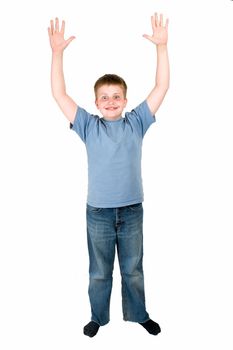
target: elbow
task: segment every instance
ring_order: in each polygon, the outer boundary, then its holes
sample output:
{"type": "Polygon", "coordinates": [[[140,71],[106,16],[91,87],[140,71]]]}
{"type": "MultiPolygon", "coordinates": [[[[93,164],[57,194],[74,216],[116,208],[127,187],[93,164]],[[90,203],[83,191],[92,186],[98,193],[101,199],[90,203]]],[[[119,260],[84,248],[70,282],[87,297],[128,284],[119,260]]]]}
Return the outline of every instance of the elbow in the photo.
{"type": "Polygon", "coordinates": [[[165,93],[167,92],[170,86],[170,80],[169,75],[167,78],[162,81],[161,81],[157,84],[159,89],[165,93]]]}
{"type": "Polygon", "coordinates": [[[170,86],[170,83],[168,79],[166,82],[157,83],[155,87],[155,89],[165,93],[167,92],[170,86]]]}
{"type": "Polygon", "coordinates": [[[168,85],[166,88],[165,93],[166,95],[168,91],[170,86],[168,85]]]}
{"type": "Polygon", "coordinates": [[[169,85],[168,85],[164,87],[163,86],[164,95],[168,92],[169,88],[169,85]]]}
{"type": "Polygon", "coordinates": [[[63,98],[65,95],[66,97],[66,90],[62,87],[58,85],[58,86],[54,84],[51,85],[51,90],[52,96],[57,102],[63,98]]]}
{"type": "Polygon", "coordinates": [[[52,93],[52,97],[56,100],[57,99],[56,95],[57,96],[55,92],[53,90],[51,91],[52,93]]]}
{"type": "Polygon", "coordinates": [[[60,97],[57,95],[53,93],[52,92],[52,96],[55,101],[59,106],[60,103],[60,97]]]}
{"type": "Polygon", "coordinates": [[[58,94],[57,92],[56,89],[52,88],[54,87],[52,85],[51,92],[52,96],[56,101],[58,94]]]}
{"type": "Polygon", "coordinates": [[[52,95],[56,102],[59,104],[62,99],[63,99],[66,94],[64,93],[60,93],[56,91],[52,90],[52,95]]]}
{"type": "Polygon", "coordinates": [[[163,88],[165,92],[165,93],[169,90],[170,84],[169,80],[168,82],[167,80],[166,84],[164,84],[163,88]]]}
{"type": "Polygon", "coordinates": [[[169,81],[162,87],[162,88],[164,92],[164,94],[165,96],[168,91],[170,86],[169,81]]]}
{"type": "Polygon", "coordinates": [[[162,85],[159,86],[159,90],[164,97],[169,89],[169,83],[162,85]]]}

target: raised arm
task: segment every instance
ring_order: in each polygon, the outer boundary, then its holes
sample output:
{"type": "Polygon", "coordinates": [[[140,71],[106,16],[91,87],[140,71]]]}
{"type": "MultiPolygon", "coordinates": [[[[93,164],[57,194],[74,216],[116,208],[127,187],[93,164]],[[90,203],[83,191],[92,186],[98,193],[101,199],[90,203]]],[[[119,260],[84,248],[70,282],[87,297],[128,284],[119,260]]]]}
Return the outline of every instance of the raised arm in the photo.
{"type": "Polygon", "coordinates": [[[143,36],[150,41],[156,45],[157,59],[157,65],[156,74],[155,85],[147,98],[147,102],[150,110],[152,114],[155,114],[162,102],[164,98],[169,87],[169,80],[170,76],[169,71],[169,63],[167,46],[168,36],[168,18],[164,26],[162,13],[158,19],[157,13],[151,17],[152,30],[153,32],[152,36],[144,34],[143,36]]]}
{"type": "Polygon", "coordinates": [[[73,101],[71,97],[67,95],[64,77],[63,68],[63,54],[64,50],[70,43],[75,37],[73,36],[66,40],[64,38],[65,27],[65,23],[66,22],[62,21],[61,29],[59,29],[59,21],[57,17],[55,20],[55,26],[53,20],[50,21],[50,26],[48,29],[49,38],[52,51],[51,79],[52,94],[62,111],[69,121],[73,123],[77,109],[77,104],[73,101]]]}

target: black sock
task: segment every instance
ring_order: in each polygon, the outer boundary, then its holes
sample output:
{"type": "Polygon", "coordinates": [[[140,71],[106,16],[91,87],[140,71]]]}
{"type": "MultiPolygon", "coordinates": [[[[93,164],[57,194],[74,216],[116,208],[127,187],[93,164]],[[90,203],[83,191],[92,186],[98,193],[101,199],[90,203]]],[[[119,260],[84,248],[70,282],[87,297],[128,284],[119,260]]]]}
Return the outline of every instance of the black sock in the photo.
{"type": "Polygon", "coordinates": [[[160,325],[153,321],[154,320],[149,319],[149,320],[143,323],[138,323],[141,325],[151,334],[156,335],[161,332],[160,325]]]}
{"type": "Polygon", "coordinates": [[[85,326],[83,330],[84,334],[90,337],[94,337],[97,333],[99,329],[100,326],[96,323],[96,322],[92,321],[90,322],[85,326]]]}

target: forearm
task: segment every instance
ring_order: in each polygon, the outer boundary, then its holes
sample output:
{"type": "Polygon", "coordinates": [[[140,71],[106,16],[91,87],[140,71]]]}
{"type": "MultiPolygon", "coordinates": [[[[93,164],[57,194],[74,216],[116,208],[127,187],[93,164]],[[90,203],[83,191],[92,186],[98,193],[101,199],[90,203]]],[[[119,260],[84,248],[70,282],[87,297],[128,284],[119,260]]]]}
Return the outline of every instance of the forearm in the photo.
{"type": "Polygon", "coordinates": [[[169,87],[170,74],[169,71],[169,63],[167,45],[158,45],[156,46],[157,58],[157,67],[156,72],[155,83],[154,87],[147,98],[147,102],[152,114],[155,114],[162,102],[166,94],[169,87]]]}
{"type": "Polygon", "coordinates": [[[63,68],[63,51],[61,52],[53,52],[52,54],[51,77],[51,84],[52,94],[57,103],[64,114],[68,119],[71,123],[73,123],[77,109],[77,105],[75,101],[69,96],[67,95],[64,77],[63,68]]]}
{"type": "Polygon", "coordinates": [[[163,44],[165,45],[156,45],[157,57],[157,67],[156,72],[155,87],[160,88],[166,90],[169,88],[170,75],[169,62],[167,45],[163,44]]]}
{"type": "Polygon", "coordinates": [[[63,52],[53,52],[52,55],[51,75],[51,84],[52,94],[53,96],[56,100],[65,95],[66,95],[66,90],[64,77],[63,68],[63,52]]]}

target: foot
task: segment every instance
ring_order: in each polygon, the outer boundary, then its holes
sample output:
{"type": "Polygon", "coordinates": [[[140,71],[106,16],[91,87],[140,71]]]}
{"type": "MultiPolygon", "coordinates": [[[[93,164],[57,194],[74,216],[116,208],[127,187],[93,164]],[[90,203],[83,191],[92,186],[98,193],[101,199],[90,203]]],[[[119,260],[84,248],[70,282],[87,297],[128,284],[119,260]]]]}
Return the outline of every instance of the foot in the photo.
{"type": "Polygon", "coordinates": [[[149,319],[149,320],[143,323],[138,323],[141,325],[151,334],[154,335],[156,335],[161,332],[160,325],[153,321],[154,320],[149,319]]]}
{"type": "Polygon", "coordinates": [[[90,322],[84,327],[83,332],[86,335],[90,337],[94,337],[97,333],[99,329],[100,326],[96,323],[96,322],[92,321],[90,322]]]}

